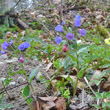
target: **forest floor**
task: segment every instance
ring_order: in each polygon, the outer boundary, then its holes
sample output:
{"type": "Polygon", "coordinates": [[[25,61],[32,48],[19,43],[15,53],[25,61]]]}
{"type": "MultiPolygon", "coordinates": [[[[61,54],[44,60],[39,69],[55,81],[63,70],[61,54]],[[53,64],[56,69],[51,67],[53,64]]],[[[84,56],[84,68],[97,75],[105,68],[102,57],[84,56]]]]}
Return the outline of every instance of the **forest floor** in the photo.
{"type": "MultiPolygon", "coordinates": [[[[65,6],[64,8],[63,19],[64,21],[68,21],[71,19],[73,20],[73,17],[79,12],[82,17],[82,22],[89,22],[93,23],[93,25],[89,27],[86,27],[86,29],[90,30],[95,28],[96,24],[95,20],[96,20],[102,25],[106,26],[107,29],[110,25],[110,21],[107,18],[108,15],[109,17],[109,6],[107,6],[103,5],[103,2],[99,4],[99,3],[94,2],[89,6],[85,6],[87,5],[81,6],[76,6],[75,8],[71,6],[72,7],[65,6]],[[103,21],[107,20],[107,24],[103,21]]],[[[42,75],[46,79],[48,79],[48,81],[55,71],[54,67],[53,69],[53,64],[50,62],[47,63],[45,60],[42,62],[38,61],[38,59],[27,59],[24,67],[26,71],[27,76],[29,76],[32,71],[38,66],[40,66],[37,73],[38,73],[32,82],[32,84],[34,88],[34,90],[37,96],[42,97],[46,97],[51,96],[55,97],[56,91],[47,88],[46,85],[47,84],[42,84],[40,81],[40,77],[38,76],[42,75]],[[54,91],[53,93],[51,92],[54,91]]],[[[13,79],[9,85],[8,85],[4,95],[3,104],[12,104],[15,106],[14,107],[5,110],[29,110],[29,108],[24,100],[21,95],[21,91],[26,85],[27,84],[25,78],[23,74],[14,74],[14,75],[9,78],[12,78],[13,79]]],[[[53,31],[52,31],[48,33],[49,30],[54,27],[55,24],[59,24],[59,20],[58,18],[52,16],[56,16],[59,12],[59,9],[52,10],[51,9],[49,14],[47,14],[45,10],[47,9],[48,11],[48,8],[45,9],[41,8],[43,9],[34,10],[36,13],[33,14],[32,12],[25,12],[26,16],[21,16],[22,19],[26,19],[24,21],[27,25],[30,21],[31,22],[35,21],[35,16],[39,17],[39,20],[43,21],[42,20],[42,18],[46,18],[45,17],[50,20],[48,23],[46,23],[44,27],[43,27],[47,36],[51,33],[53,34],[53,31]],[[26,18],[29,17],[29,19],[26,18]],[[52,24],[53,26],[53,27],[51,26],[52,24]]],[[[80,88],[78,88],[77,92],[77,96],[72,99],[71,97],[71,103],[69,109],[66,110],[96,110],[96,109],[91,107],[92,104],[96,103],[96,100],[90,97],[94,96],[92,95],[87,93],[86,91],[88,87],[86,89],[80,88]],[[73,103],[76,102],[75,104],[73,103]]],[[[0,78],[3,79],[7,77],[11,66],[11,63],[13,63],[12,69],[11,72],[15,72],[21,69],[21,68],[18,64],[18,59],[16,58],[9,58],[5,56],[0,56],[0,78]]],[[[4,87],[0,85],[0,92],[1,94],[4,90],[4,87]]],[[[43,22],[40,23],[42,24],[41,26],[40,24],[37,28],[41,29],[43,24],[43,22]]],[[[44,41],[49,42],[46,38],[43,38],[44,41]]],[[[55,110],[53,109],[41,109],[44,110],[55,110]]],[[[70,20],[71,25],[74,24],[72,20],[71,22],[70,20]]],[[[33,25],[32,29],[37,27],[33,25]]],[[[45,99],[42,100],[45,102],[45,99]]],[[[63,109],[58,109],[61,110],[65,110],[63,109]]],[[[31,109],[34,110],[36,109],[31,109]]]]}

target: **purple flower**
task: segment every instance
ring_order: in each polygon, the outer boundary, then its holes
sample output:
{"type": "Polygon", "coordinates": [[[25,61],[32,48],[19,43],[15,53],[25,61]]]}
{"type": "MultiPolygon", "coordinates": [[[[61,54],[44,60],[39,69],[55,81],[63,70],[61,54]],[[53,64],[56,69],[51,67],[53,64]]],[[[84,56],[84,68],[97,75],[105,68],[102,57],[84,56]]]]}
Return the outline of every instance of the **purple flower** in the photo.
{"type": "Polygon", "coordinates": [[[19,51],[20,50],[24,50],[28,48],[29,46],[30,48],[30,44],[27,42],[25,42],[21,44],[18,46],[19,51]]]}
{"type": "Polygon", "coordinates": [[[62,25],[65,25],[65,21],[64,22],[63,20],[62,25]]]}
{"type": "Polygon", "coordinates": [[[5,41],[2,45],[2,48],[5,50],[7,50],[8,47],[13,44],[13,43],[12,39],[9,43],[5,41]]]}
{"type": "Polygon", "coordinates": [[[63,30],[62,25],[58,25],[55,27],[55,31],[62,32],[63,32],[63,30]]]}
{"type": "Polygon", "coordinates": [[[28,42],[24,42],[25,49],[31,46],[30,45],[28,42]]]}
{"type": "Polygon", "coordinates": [[[24,63],[24,58],[22,56],[18,59],[20,63],[24,63]]]}
{"type": "Polygon", "coordinates": [[[57,36],[56,35],[55,42],[58,44],[60,44],[62,40],[62,38],[57,36]]]}
{"type": "Polygon", "coordinates": [[[18,48],[20,50],[24,50],[25,48],[25,47],[24,43],[23,43],[19,45],[18,48]]]}
{"type": "Polygon", "coordinates": [[[73,40],[74,39],[74,35],[70,33],[67,33],[66,38],[69,40],[73,40]]]}
{"type": "Polygon", "coordinates": [[[5,50],[8,50],[6,49],[10,46],[9,45],[6,41],[2,44],[2,48],[5,50]]]}
{"type": "Polygon", "coordinates": [[[84,29],[80,29],[79,32],[80,33],[82,37],[86,35],[86,30],[84,29]]]}
{"type": "Polygon", "coordinates": [[[75,19],[74,21],[75,25],[75,27],[80,27],[81,25],[81,21],[79,19],[75,19]]]}
{"type": "Polygon", "coordinates": [[[5,55],[5,51],[1,51],[2,56],[4,53],[5,55]]]}
{"type": "Polygon", "coordinates": [[[80,20],[81,20],[81,15],[80,17],[77,13],[77,15],[75,15],[75,19],[80,20]]]}

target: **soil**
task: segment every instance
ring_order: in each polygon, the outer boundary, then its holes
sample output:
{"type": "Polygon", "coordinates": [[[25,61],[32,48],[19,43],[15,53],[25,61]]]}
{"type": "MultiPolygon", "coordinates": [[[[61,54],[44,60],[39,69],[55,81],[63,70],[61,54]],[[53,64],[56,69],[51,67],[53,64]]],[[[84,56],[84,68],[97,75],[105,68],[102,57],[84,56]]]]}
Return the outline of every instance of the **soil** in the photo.
{"type": "MultiPolygon", "coordinates": [[[[12,88],[14,89],[12,89],[7,91],[7,92],[9,95],[9,96],[6,94],[5,94],[3,103],[6,104],[13,104],[14,106],[14,108],[8,109],[6,110],[29,110],[29,109],[23,98],[20,94],[22,88],[23,89],[26,85],[27,84],[22,85],[22,84],[27,81],[22,81],[22,79],[25,80],[25,78],[23,74],[16,74],[10,77],[11,78],[14,80],[11,82],[15,82],[15,84],[12,84],[8,86],[8,88],[12,88]],[[21,86],[14,88],[13,88],[13,87],[18,85],[21,85],[21,86]],[[18,79],[20,76],[21,80],[21,81],[18,79]]],[[[29,75],[32,71],[32,70],[36,68],[37,66],[42,65],[39,69],[39,71],[41,74],[45,74],[45,75],[42,76],[45,76],[46,74],[45,72],[46,65],[44,64],[40,64],[42,63],[37,60],[27,60],[27,61],[24,67],[27,72],[28,73],[26,73],[28,77],[29,75]]],[[[32,82],[33,88],[34,86],[34,90],[36,94],[36,95],[40,96],[44,96],[42,95],[44,94],[46,90],[46,86],[45,85],[40,83],[40,81],[37,81],[39,80],[35,78],[32,82]]],[[[11,64],[9,63],[3,63],[5,64],[0,64],[0,78],[6,78],[6,77],[8,74],[11,64]]],[[[12,72],[16,72],[16,71],[20,70],[20,66],[17,61],[12,63],[14,64],[13,65],[12,72]]],[[[4,87],[0,86],[0,91],[4,89],[2,88],[4,87]]]]}

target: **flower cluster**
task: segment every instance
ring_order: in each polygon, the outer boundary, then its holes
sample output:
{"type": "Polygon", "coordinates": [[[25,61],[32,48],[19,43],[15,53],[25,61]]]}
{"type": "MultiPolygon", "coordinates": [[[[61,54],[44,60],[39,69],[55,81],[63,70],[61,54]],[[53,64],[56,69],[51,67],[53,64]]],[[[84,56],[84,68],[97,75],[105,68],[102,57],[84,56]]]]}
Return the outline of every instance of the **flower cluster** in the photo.
{"type": "MultiPolygon", "coordinates": [[[[75,21],[74,19],[75,27],[80,27],[81,25],[81,15],[80,17],[77,13],[77,15],[75,15],[75,21]]],[[[62,25],[58,25],[55,27],[55,31],[62,32],[63,32],[63,27],[65,24],[65,20],[64,22],[63,20],[62,25]]],[[[74,35],[72,33],[68,32],[66,36],[67,39],[69,40],[73,40],[74,39],[74,35]]],[[[81,29],[80,28],[79,33],[82,37],[86,35],[86,30],[85,29],[81,29]]],[[[58,36],[56,36],[55,41],[58,45],[62,42],[62,38],[58,36]]],[[[65,46],[64,45],[64,47],[65,47],[65,46]]]]}
{"type": "Polygon", "coordinates": [[[9,46],[13,44],[13,43],[12,39],[10,42],[4,41],[4,43],[2,45],[3,50],[0,52],[2,55],[6,53],[5,51],[7,50],[9,46]]]}
{"type": "Polygon", "coordinates": [[[18,49],[22,51],[23,50],[27,49],[29,46],[30,48],[30,44],[27,42],[25,42],[23,43],[18,46],[18,49]]]}
{"type": "Polygon", "coordinates": [[[6,41],[2,44],[2,48],[5,50],[7,50],[8,47],[13,44],[13,43],[12,39],[10,42],[6,42],[6,41]]]}

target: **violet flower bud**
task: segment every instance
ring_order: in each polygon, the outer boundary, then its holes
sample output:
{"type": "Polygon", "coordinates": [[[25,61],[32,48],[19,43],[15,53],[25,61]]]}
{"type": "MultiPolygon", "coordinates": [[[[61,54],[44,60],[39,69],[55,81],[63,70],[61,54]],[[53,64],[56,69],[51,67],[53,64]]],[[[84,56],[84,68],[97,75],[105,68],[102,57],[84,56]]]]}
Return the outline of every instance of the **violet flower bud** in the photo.
{"type": "Polygon", "coordinates": [[[63,47],[63,51],[66,52],[67,52],[68,48],[67,49],[67,45],[64,45],[63,47]]]}
{"type": "Polygon", "coordinates": [[[21,56],[19,59],[20,64],[21,63],[24,63],[24,58],[21,56]]]}

